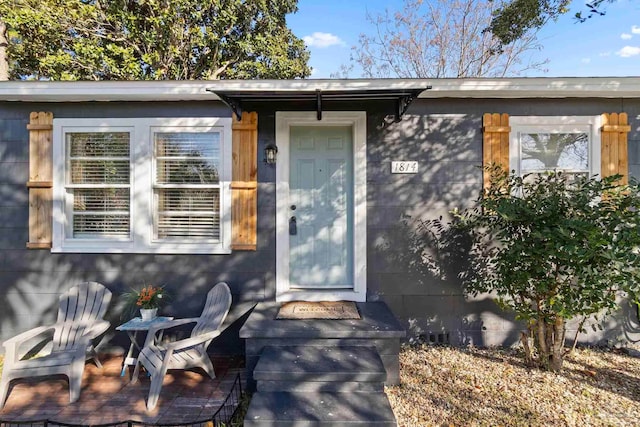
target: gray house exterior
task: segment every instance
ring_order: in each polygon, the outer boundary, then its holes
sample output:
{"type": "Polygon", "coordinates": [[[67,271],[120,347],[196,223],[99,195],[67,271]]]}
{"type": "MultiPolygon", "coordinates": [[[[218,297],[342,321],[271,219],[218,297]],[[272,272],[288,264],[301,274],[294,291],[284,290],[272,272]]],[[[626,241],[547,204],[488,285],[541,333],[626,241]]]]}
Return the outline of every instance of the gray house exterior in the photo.
{"type": "MultiPolygon", "coordinates": [[[[510,345],[518,340],[519,325],[493,302],[492,296],[465,297],[460,282],[439,279],[421,266],[419,256],[411,250],[411,237],[418,220],[428,220],[471,205],[483,187],[483,115],[490,112],[510,115],[510,145],[517,144],[516,129],[540,124],[539,129],[586,129],[588,157],[577,168],[588,173],[600,174],[600,118],[603,113],[628,114],[628,175],[640,178],[640,78],[557,78],[394,80],[331,80],[179,82],[0,82],[0,340],[55,319],[58,295],[80,281],[103,282],[116,295],[142,283],[164,284],[174,297],[163,313],[181,318],[197,315],[207,292],[219,280],[229,283],[235,307],[248,307],[257,302],[270,301],[342,299],[385,302],[407,330],[408,336],[461,345],[510,345]],[[91,246],[91,241],[75,244],[67,235],[92,229],[69,225],[69,207],[60,188],[69,167],[70,136],[102,129],[111,135],[131,129],[131,156],[138,156],[137,143],[152,134],[189,133],[189,126],[220,128],[221,148],[230,137],[232,110],[257,113],[257,205],[255,250],[235,250],[228,240],[229,202],[226,185],[230,178],[233,159],[227,148],[214,155],[218,165],[227,165],[218,192],[221,212],[215,249],[107,241],[91,246]],[[53,243],[51,248],[27,248],[29,239],[30,121],[31,112],[50,112],[53,116],[53,243]],[[309,240],[304,201],[316,208],[315,221],[333,215],[341,221],[326,239],[309,240]],[[301,257],[311,241],[316,242],[325,264],[316,265],[301,257]],[[278,147],[276,164],[266,164],[263,160],[266,146],[278,147]],[[308,201],[306,195],[322,189],[327,186],[329,198],[308,201]],[[326,144],[322,150],[305,145],[320,135],[326,144]],[[327,154],[343,146],[342,164],[327,154]],[[335,174],[309,175],[312,169],[328,168],[335,174]]],[[[584,337],[592,343],[603,339],[637,341],[640,329],[635,311],[624,305],[619,313],[606,322],[604,331],[584,337]]],[[[244,349],[237,333],[246,315],[238,308],[234,325],[227,330],[215,351],[239,353],[244,349]]],[[[138,187],[146,175],[132,172],[131,203],[143,193],[138,187]]],[[[134,207],[130,211],[131,231],[148,220],[134,207]]],[[[114,326],[119,325],[121,307],[115,304],[108,316],[114,326]]],[[[157,176],[162,156],[157,157],[145,173],[157,176]]],[[[508,156],[515,166],[525,168],[512,145],[508,156]]],[[[155,218],[154,201],[146,194],[149,218],[155,218]]],[[[154,194],[172,186],[144,184],[154,194]]]]}

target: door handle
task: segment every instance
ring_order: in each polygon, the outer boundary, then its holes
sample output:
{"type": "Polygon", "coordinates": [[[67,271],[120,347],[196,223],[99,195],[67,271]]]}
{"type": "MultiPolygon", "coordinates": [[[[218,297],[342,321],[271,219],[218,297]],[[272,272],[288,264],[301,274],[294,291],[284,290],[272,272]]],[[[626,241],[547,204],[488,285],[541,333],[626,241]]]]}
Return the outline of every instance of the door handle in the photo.
{"type": "Polygon", "coordinates": [[[295,216],[291,216],[289,220],[289,234],[293,236],[293,235],[297,235],[297,221],[295,216]]]}

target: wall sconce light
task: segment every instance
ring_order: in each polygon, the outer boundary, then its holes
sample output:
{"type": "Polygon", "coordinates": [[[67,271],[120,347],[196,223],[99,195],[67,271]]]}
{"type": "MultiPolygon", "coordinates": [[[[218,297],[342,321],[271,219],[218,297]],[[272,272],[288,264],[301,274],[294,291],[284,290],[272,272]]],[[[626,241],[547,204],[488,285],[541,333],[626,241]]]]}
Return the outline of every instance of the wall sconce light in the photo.
{"type": "Polygon", "coordinates": [[[274,165],[276,162],[278,150],[277,146],[273,144],[269,144],[265,147],[264,152],[264,161],[265,163],[270,165],[274,165]]]}

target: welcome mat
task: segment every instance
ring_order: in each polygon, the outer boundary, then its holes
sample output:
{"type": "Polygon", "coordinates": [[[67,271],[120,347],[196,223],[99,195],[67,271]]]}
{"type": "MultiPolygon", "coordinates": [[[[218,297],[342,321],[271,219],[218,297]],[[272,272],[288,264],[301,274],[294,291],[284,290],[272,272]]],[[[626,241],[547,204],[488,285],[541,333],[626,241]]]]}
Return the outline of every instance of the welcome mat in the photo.
{"type": "Polygon", "coordinates": [[[360,315],[355,303],[349,301],[327,302],[316,302],[294,301],[293,302],[283,303],[275,319],[360,319],[360,315]]]}

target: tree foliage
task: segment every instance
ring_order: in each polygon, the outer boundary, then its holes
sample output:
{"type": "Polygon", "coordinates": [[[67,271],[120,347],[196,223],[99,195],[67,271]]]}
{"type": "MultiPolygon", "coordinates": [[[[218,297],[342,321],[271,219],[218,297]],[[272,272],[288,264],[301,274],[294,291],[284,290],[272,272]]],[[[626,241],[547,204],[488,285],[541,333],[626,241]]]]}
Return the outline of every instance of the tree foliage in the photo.
{"type": "MultiPolygon", "coordinates": [[[[567,13],[572,0],[513,0],[506,3],[496,10],[489,26],[490,32],[495,35],[502,44],[507,45],[525,36],[529,31],[540,28],[551,20],[555,20],[561,15],[567,13]]],[[[603,3],[609,3],[616,0],[594,0],[584,4],[587,10],[576,12],[575,17],[577,21],[582,22],[595,16],[604,15],[603,3]]]]}
{"type": "Polygon", "coordinates": [[[309,55],[302,40],[297,38],[286,25],[286,14],[297,11],[297,0],[16,0],[2,0],[0,4],[0,15],[8,26],[10,77],[60,80],[173,79],[266,78],[285,78],[306,77],[311,73],[307,63],[309,55]]]}
{"type": "Polygon", "coordinates": [[[6,26],[0,16],[0,81],[9,80],[9,69],[7,49],[8,45],[6,26]]]}
{"type": "MultiPolygon", "coordinates": [[[[502,46],[491,33],[484,31],[490,23],[496,6],[491,0],[404,0],[402,10],[385,13],[368,19],[375,27],[374,34],[360,34],[359,46],[353,48],[352,60],[363,70],[364,77],[376,78],[397,77],[403,78],[484,77],[502,77],[508,75],[517,75],[531,68],[539,68],[544,64],[530,62],[527,57],[532,51],[541,49],[532,30],[509,46],[502,46]]],[[[349,71],[343,68],[342,75],[349,71]]]]}
{"type": "MultiPolygon", "coordinates": [[[[501,307],[512,310],[527,326],[521,337],[527,361],[545,369],[560,370],[565,354],[566,322],[610,313],[618,307],[622,297],[635,302],[640,294],[640,186],[636,183],[626,186],[615,186],[618,175],[600,180],[579,176],[571,179],[561,172],[521,177],[504,173],[495,168],[493,172],[492,185],[479,199],[477,207],[457,214],[452,223],[445,224],[440,220],[430,222],[427,228],[435,231],[428,235],[428,246],[440,248],[435,253],[446,261],[460,258],[461,251],[472,258],[471,267],[461,273],[467,292],[474,294],[494,292],[501,307]],[[460,234],[467,237],[451,238],[460,234]]],[[[433,255],[426,257],[433,263],[433,255]]]]}

